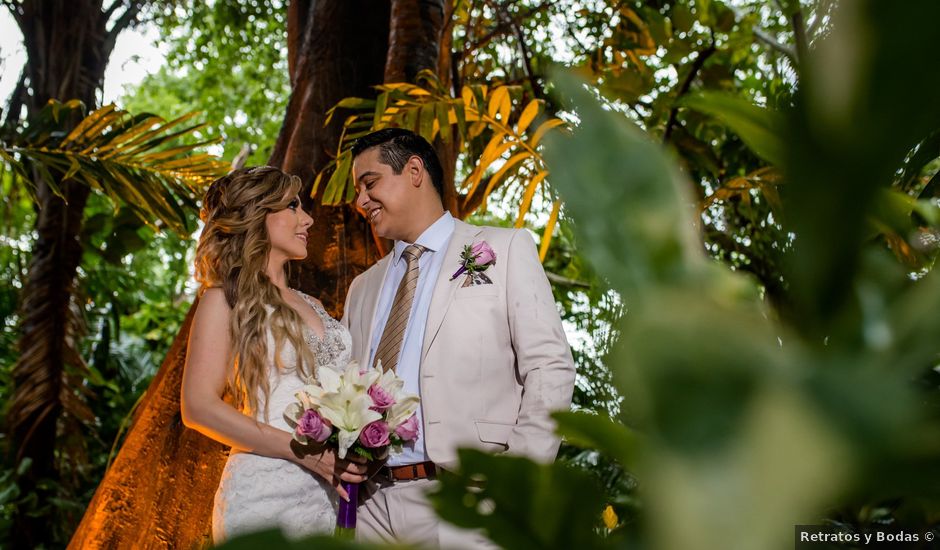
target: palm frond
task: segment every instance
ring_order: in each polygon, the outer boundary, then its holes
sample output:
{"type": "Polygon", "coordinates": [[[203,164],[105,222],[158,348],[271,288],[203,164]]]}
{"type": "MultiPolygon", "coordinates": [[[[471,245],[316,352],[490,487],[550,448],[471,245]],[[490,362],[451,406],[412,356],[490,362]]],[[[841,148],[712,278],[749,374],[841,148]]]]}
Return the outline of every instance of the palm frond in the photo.
{"type": "Polygon", "coordinates": [[[109,197],[117,207],[128,207],[151,227],[159,222],[180,234],[190,233],[188,210],[194,208],[202,187],[227,171],[227,164],[208,154],[194,152],[219,140],[205,140],[190,144],[179,144],[179,138],[197,135],[203,124],[183,126],[198,114],[191,113],[168,122],[160,117],[147,113],[133,115],[110,104],[84,116],[84,105],[73,100],[63,103],[52,101],[31,120],[28,127],[9,142],[0,142],[0,161],[10,167],[19,179],[34,189],[38,182],[33,179],[39,177],[56,192],[54,172],[81,183],[109,197]],[[65,130],[71,122],[74,126],[70,132],[65,130]]]}
{"type": "Polygon", "coordinates": [[[541,190],[544,204],[558,204],[548,185],[548,171],[537,146],[547,132],[566,125],[561,119],[543,116],[544,104],[540,99],[522,102],[520,87],[502,85],[491,88],[485,85],[464,85],[459,97],[451,97],[449,90],[440,84],[433,72],[423,70],[418,79],[421,84],[393,83],[377,86],[379,93],[377,99],[347,98],[341,101],[328,112],[327,125],[339,109],[351,109],[354,113],[345,119],[343,132],[334,158],[317,176],[311,195],[315,195],[326,174],[330,174],[323,192],[322,203],[337,205],[355,198],[355,187],[351,173],[351,147],[356,138],[369,132],[391,126],[411,129],[431,142],[438,137],[446,143],[458,138],[460,151],[470,154],[470,144],[484,140],[485,145],[473,163],[474,168],[458,187],[463,196],[462,207],[471,208],[478,203],[484,205],[495,190],[503,188],[521,197],[518,208],[516,227],[525,226],[525,217],[532,207],[534,195],[541,190]]]}

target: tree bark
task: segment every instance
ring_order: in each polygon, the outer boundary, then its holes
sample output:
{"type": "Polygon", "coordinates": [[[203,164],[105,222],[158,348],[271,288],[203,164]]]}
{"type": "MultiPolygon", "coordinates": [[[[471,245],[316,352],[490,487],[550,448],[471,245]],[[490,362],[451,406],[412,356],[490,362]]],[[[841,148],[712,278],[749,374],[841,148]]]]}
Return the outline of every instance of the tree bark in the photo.
{"type": "MultiPolygon", "coordinates": [[[[446,131],[450,132],[451,140],[447,143],[437,137],[434,145],[441,161],[444,173],[444,193],[442,198],[444,206],[451,214],[462,219],[466,216],[460,210],[460,197],[458,193],[455,180],[457,159],[459,153],[460,141],[457,129],[452,127],[446,131]]],[[[452,64],[454,59],[452,51],[454,24],[454,2],[446,2],[443,19],[444,23],[441,34],[437,67],[437,74],[443,88],[449,90],[453,97],[460,97],[460,84],[454,80],[454,68],[452,64]]]]}
{"type": "Polygon", "coordinates": [[[180,413],[180,390],[189,330],[195,310],[194,304],[173,343],[167,356],[133,417],[132,426],[118,454],[97,490],[69,544],[70,549],[97,548],[200,548],[209,547],[212,504],[212,498],[228,453],[224,446],[182,425],[180,413]]]}
{"type": "Polygon", "coordinates": [[[384,77],[386,83],[399,82],[414,82],[419,72],[428,69],[437,72],[440,53],[441,37],[445,22],[444,0],[391,0],[391,19],[389,31],[388,53],[384,77]]]}
{"type": "Polygon", "coordinates": [[[308,244],[308,257],[290,273],[292,284],[319,298],[331,314],[340,317],[347,289],[353,278],[373,264],[384,252],[376,244],[370,227],[352,204],[335,207],[321,205],[323,185],[316,196],[310,198],[309,193],[316,175],[335,153],[342,129],[343,116],[334,117],[330,124],[324,127],[326,112],[342,99],[350,96],[367,97],[376,95],[373,87],[383,80],[389,32],[389,4],[365,0],[338,2],[303,1],[291,3],[287,26],[296,33],[289,40],[289,65],[291,69],[292,92],[284,122],[269,163],[302,178],[305,184],[305,206],[315,220],[308,244]]]}
{"type": "MultiPolygon", "coordinates": [[[[388,53],[384,77],[385,83],[400,82],[416,83],[417,75],[423,70],[434,71],[445,90],[451,86],[451,58],[453,3],[440,0],[392,0],[388,53]]],[[[433,144],[442,164],[444,175],[442,203],[454,216],[462,217],[455,185],[455,171],[458,152],[458,140],[453,128],[441,130],[451,132],[452,139],[446,142],[438,137],[433,144]]]]}

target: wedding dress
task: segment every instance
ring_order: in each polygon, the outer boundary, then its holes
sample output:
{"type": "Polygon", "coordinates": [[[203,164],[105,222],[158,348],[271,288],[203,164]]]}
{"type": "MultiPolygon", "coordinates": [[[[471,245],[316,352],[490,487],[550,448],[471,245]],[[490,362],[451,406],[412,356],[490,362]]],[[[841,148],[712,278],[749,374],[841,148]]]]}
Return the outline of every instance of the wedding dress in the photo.
{"type": "MultiPolygon", "coordinates": [[[[245,452],[232,452],[225,466],[215,498],[212,525],[215,544],[236,535],[279,526],[288,537],[295,538],[320,533],[331,533],[335,525],[338,497],[332,486],[310,471],[292,462],[245,452]]],[[[293,431],[282,415],[304,383],[296,371],[296,352],[287,344],[281,355],[286,370],[278,371],[273,362],[273,337],[268,330],[269,382],[268,418],[266,420],[263,396],[259,397],[257,420],[287,431],[293,431]]],[[[304,341],[314,351],[317,366],[342,370],[349,361],[351,352],[350,332],[308,296],[297,291],[322,319],[324,330],[322,341],[309,326],[304,326],[304,341]]]]}

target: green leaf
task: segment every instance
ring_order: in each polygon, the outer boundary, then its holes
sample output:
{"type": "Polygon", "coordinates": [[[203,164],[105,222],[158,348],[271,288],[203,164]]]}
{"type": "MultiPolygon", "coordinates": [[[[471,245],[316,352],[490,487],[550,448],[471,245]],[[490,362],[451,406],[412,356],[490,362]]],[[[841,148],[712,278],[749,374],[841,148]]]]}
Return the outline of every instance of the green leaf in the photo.
{"type": "Polygon", "coordinates": [[[766,108],[759,107],[739,98],[716,92],[702,92],[681,98],[679,104],[715,117],[737,134],[757,155],[774,165],[781,166],[784,162],[784,144],[781,137],[784,129],[782,117],[777,113],[766,108]]]}
{"type": "Polygon", "coordinates": [[[382,118],[385,113],[388,99],[388,92],[383,92],[378,97],[375,104],[372,127],[378,130],[382,125],[382,118]]]}
{"type": "Polygon", "coordinates": [[[351,168],[352,158],[351,151],[349,150],[343,152],[337,160],[336,168],[327,183],[322,201],[322,204],[331,205],[339,204],[340,200],[347,193],[345,189],[351,168]]]}
{"type": "Polygon", "coordinates": [[[902,190],[906,190],[917,185],[917,179],[925,166],[930,162],[940,157],[940,130],[937,130],[920,143],[918,144],[917,151],[905,162],[902,173],[899,179],[899,184],[902,190]]]}
{"type": "Polygon", "coordinates": [[[337,107],[352,109],[370,109],[375,107],[375,100],[353,97],[349,97],[341,100],[337,103],[337,107]]]}
{"type": "Polygon", "coordinates": [[[436,117],[434,104],[425,104],[420,107],[419,124],[419,128],[418,133],[431,143],[434,139],[433,132],[433,124],[436,117]]]}
{"type": "Polygon", "coordinates": [[[584,255],[602,275],[629,300],[643,298],[646,288],[655,283],[679,282],[689,277],[691,267],[702,261],[699,241],[693,230],[694,212],[686,206],[693,202],[685,197],[690,186],[681,178],[663,149],[625,117],[613,115],[583,88],[581,81],[565,73],[554,74],[554,81],[559,90],[573,99],[582,123],[570,137],[555,131],[546,135],[544,156],[554,186],[560,191],[568,212],[578,220],[579,239],[584,255]],[[616,173],[617,185],[608,183],[616,173]]]}
{"type": "Polygon", "coordinates": [[[452,128],[449,119],[450,105],[444,102],[436,103],[436,109],[437,117],[441,139],[444,144],[449,144],[452,140],[452,128]]]}
{"type": "Polygon", "coordinates": [[[557,425],[557,432],[566,438],[567,442],[579,447],[591,449],[596,449],[617,461],[623,466],[631,469],[635,467],[640,443],[635,433],[619,422],[594,414],[583,412],[562,411],[551,414],[557,425]]]}
{"type": "Polygon", "coordinates": [[[468,141],[469,137],[467,133],[466,118],[465,106],[461,100],[456,100],[454,106],[454,110],[456,117],[459,137],[461,141],[468,141]]]}
{"type": "Polygon", "coordinates": [[[599,524],[604,502],[602,492],[586,474],[558,463],[543,465],[521,457],[493,456],[476,450],[462,449],[458,451],[460,473],[443,472],[439,489],[429,497],[441,518],[460,527],[481,528],[492,541],[504,548],[538,548],[543,549],[604,548],[608,543],[596,534],[594,527],[599,524]]]}
{"type": "Polygon", "coordinates": [[[419,116],[419,109],[414,107],[405,108],[401,119],[403,128],[417,132],[420,130],[417,126],[419,116]]]}

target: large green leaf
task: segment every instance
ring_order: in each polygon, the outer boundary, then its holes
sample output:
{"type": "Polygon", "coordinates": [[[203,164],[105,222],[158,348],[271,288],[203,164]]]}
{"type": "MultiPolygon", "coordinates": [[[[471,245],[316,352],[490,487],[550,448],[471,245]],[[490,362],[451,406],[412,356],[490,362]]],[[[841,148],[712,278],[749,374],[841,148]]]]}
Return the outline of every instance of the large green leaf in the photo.
{"type": "Polygon", "coordinates": [[[935,63],[935,46],[940,40],[940,3],[932,0],[911,0],[902,11],[889,3],[860,0],[843,4],[833,18],[831,33],[814,45],[811,56],[807,58],[786,139],[788,154],[785,168],[786,192],[782,195],[788,230],[795,235],[794,250],[787,259],[787,275],[791,288],[791,312],[799,330],[812,334],[820,341],[828,336],[830,344],[843,340],[853,346],[859,320],[844,308],[858,299],[855,286],[862,263],[863,248],[867,245],[865,226],[886,196],[882,191],[892,185],[911,150],[940,126],[940,102],[936,102],[936,90],[940,88],[940,71],[923,69],[935,63]],[[846,52],[856,52],[851,58],[836,62],[846,52]]]}
{"type": "Polygon", "coordinates": [[[506,549],[538,548],[542,549],[603,548],[609,543],[595,534],[595,528],[600,522],[603,500],[601,491],[588,475],[561,464],[540,465],[522,457],[494,456],[475,450],[463,449],[459,451],[460,473],[444,472],[439,490],[430,496],[435,509],[444,520],[463,528],[480,528],[493,542],[506,549]]]}
{"type": "Polygon", "coordinates": [[[743,141],[759,156],[772,164],[780,166],[784,163],[783,122],[781,115],[767,108],[760,107],[740,98],[717,92],[701,92],[681,98],[680,104],[715,117],[740,136],[743,141]]]}
{"type": "Polygon", "coordinates": [[[565,439],[569,443],[580,447],[597,449],[627,468],[631,468],[635,466],[640,443],[635,433],[615,420],[584,412],[575,412],[563,411],[552,414],[557,424],[557,430],[565,439]]]}
{"type": "Polygon", "coordinates": [[[550,168],[552,182],[560,191],[570,214],[576,218],[584,253],[598,271],[630,300],[643,298],[645,289],[655,284],[675,284],[688,281],[705,261],[694,229],[692,201],[687,195],[688,186],[661,147],[625,117],[611,116],[574,77],[563,73],[555,76],[555,85],[577,105],[581,124],[570,139],[559,133],[551,133],[545,137],[545,158],[550,168]]]}

